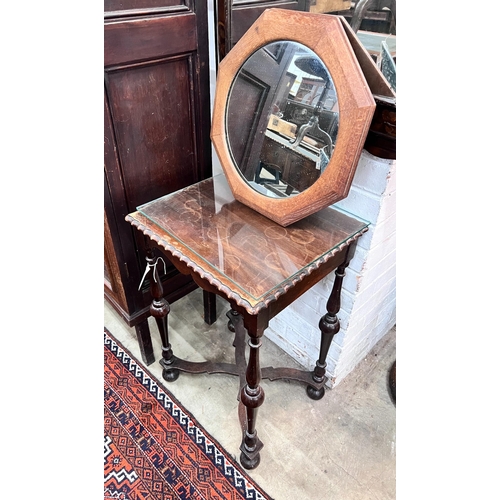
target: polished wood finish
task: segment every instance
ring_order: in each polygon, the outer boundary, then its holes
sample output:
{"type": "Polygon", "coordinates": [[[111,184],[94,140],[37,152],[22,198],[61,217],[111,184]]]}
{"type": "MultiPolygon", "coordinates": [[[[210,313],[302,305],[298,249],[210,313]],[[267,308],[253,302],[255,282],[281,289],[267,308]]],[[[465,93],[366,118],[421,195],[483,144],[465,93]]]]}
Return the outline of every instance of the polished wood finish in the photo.
{"type": "Polygon", "coordinates": [[[267,9],[245,34],[219,65],[218,77],[213,115],[211,137],[235,198],[283,226],[287,226],[346,197],[348,193],[375,108],[375,103],[341,23],[339,17],[278,9],[267,9]],[[338,95],[339,111],[339,125],[335,148],[329,163],[319,180],[305,191],[294,196],[280,199],[268,197],[254,190],[239,173],[228,147],[228,125],[226,119],[226,109],[229,92],[234,78],[244,61],[260,47],[279,40],[288,40],[300,43],[312,49],[323,62],[332,77],[338,95]]]}
{"type": "MultiPolygon", "coordinates": [[[[335,272],[336,277],[334,283],[330,296],[327,302],[327,312],[321,319],[319,325],[321,332],[321,337],[320,354],[313,373],[313,380],[319,384],[323,383],[326,371],[326,359],[333,337],[340,331],[340,323],[338,319],[337,314],[340,310],[341,303],[340,299],[343,279],[345,275],[345,270],[349,263],[354,253],[355,246],[351,245],[346,255],[344,260],[338,267],[335,272]]],[[[324,394],[324,385],[319,390],[312,386],[308,386],[308,395],[313,399],[321,399],[324,394]]]]}
{"type": "MultiPolygon", "coordinates": [[[[246,384],[241,390],[240,395],[240,399],[246,409],[247,420],[243,438],[240,448],[241,452],[240,461],[245,468],[252,469],[258,466],[260,462],[260,451],[263,445],[257,435],[256,424],[258,409],[263,403],[265,398],[264,389],[260,386],[261,376],[261,372],[259,356],[259,349],[262,344],[260,340],[267,325],[267,321],[265,325],[259,324],[255,327],[248,330],[250,338],[248,342],[250,349],[246,372],[246,384]]],[[[255,319],[255,323],[261,323],[258,315],[255,319]]]]}
{"type": "MultiPolygon", "coordinates": [[[[295,380],[306,384],[309,397],[319,400],[324,394],[326,359],[331,342],[339,327],[337,315],[340,307],[340,293],[343,275],[353,253],[357,239],[368,229],[368,224],[331,208],[325,209],[286,228],[279,225],[235,200],[223,175],[219,175],[147,204],[125,218],[129,223],[165,250],[178,270],[191,276],[205,292],[218,294],[226,299],[232,308],[227,317],[235,334],[235,363],[190,362],[176,357],[169,342],[167,320],[169,308],[162,296],[158,278],[154,280],[152,310],[161,333],[164,354],[161,362],[164,380],[171,381],[176,379],[180,371],[191,373],[223,373],[240,376],[240,407],[239,414],[242,427],[241,464],[249,470],[258,466],[263,444],[257,435],[256,425],[258,409],[264,403],[265,395],[260,383],[263,378],[295,380]],[[263,334],[270,320],[328,274],[338,268],[331,296],[327,305],[327,313],[320,322],[321,340],[319,357],[314,372],[283,367],[261,367],[259,351],[263,334]],[[243,339],[245,330],[249,337],[249,359],[246,363],[243,339]]],[[[148,255],[148,265],[156,274],[159,267],[158,261],[148,255]]]]}
{"type": "Polygon", "coordinates": [[[173,353],[168,334],[168,315],[170,311],[170,306],[163,296],[164,294],[157,266],[162,259],[154,256],[152,251],[148,250],[146,259],[148,268],[152,270],[151,293],[153,300],[150,307],[151,316],[155,319],[160,334],[162,345],[162,356],[161,363],[164,368],[163,377],[169,381],[173,381],[177,379],[179,374],[178,370],[166,370],[173,362],[173,353]]]}
{"type": "Polygon", "coordinates": [[[216,15],[217,29],[217,49],[218,63],[222,60],[264,11],[269,8],[278,7],[281,9],[285,9],[301,11],[307,11],[309,0],[253,0],[249,2],[245,0],[219,0],[217,3],[216,15]]]}
{"type": "Polygon", "coordinates": [[[286,228],[277,224],[234,199],[225,177],[221,174],[215,177],[188,187],[171,195],[167,195],[145,205],[138,211],[128,215],[125,219],[168,252],[171,259],[179,260],[185,267],[181,272],[194,275],[209,283],[250,314],[256,314],[286,294],[290,288],[314,273],[349,245],[351,236],[366,227],[365,223],[330,208],[324,209],[286,228]]]}
{"type": "MultiPolygon", "coordinates": [[[[211,171],[208,29],[206,2],[199,0],[180,2],[176,0],[104,0],[104,100],[105,268],[104,295],[129,326],[135,327],[144,362],[149,365],[154,359],[148,323],[150,294],[148,277],[139,291],[138,286],[145,269],[146,241],[125,222],[125,216],[142,204],[208,177],[211,171]]],[[[166,270],[161,276],[164,294],[171,303],[197,287],[189,276],[181,275],[165,256],[166,270]]]]}

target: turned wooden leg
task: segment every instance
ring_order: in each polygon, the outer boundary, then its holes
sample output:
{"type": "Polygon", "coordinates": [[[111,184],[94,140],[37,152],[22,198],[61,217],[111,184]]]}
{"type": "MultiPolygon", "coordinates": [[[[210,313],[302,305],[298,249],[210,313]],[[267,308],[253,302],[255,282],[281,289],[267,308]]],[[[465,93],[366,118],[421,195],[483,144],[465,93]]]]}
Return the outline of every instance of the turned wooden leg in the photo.
{"type": "Polygon", "coordinates": [[[148,365],[152,364],[155,360],[150,331],[149,326],[147,319],[140,323],[135,326],[135,329],[142,358],[145,364],[148,365]]]}
{"type": "Polygon", "coordinates": [[[324,396],[325,392],[324,384],[326,383],[325,376],[327,363],[326,360],[331,343],[335,334],[337,334],[340,328],[340,324],[337,315],[340,309],[341,304],[340,299],[343,279],[345,275],[345,270],[354,254],[356,243],[352,243],[347,251],[345,261],[335,270],[335,279],[331,294],[327,302],[327,313],[320,319],[319,326],[321,333],[320,353],[312,375],[313,380],[318,384],[323,384],[319,389],[310,385],[306,388],[308,396],[312,399],[319,400],[324,396]]]}
{"type": "Polygon", "coordinates": [[[179,375],[178,369],[169,369],[169,365],[171,365],[174,359],[173,353],[168,336],[168,315],[170,311],[170,307],[168,303],[163,297],[163,289],[157,267],[158,258],[154,256],[151,250],[147,250],[146,259],[149,267],[153,269],[153,274],[150,281],[150,287],[153,300],[150,307],[151,316],[154,317],[160,334],[162,346],[162,359],[159,361],[163,368],[162,376],[167,382],[175,381],[179,375]]]}
{"type": "Polygon", "coordinates": [[[261,371],[259,359],[259,349],[261,345],[260,339],[263,333],[263,329],[257,329],[249,328],[248,331],[250,336],[249,343],[250,348],[249,359],[246,371],[246,385],[241,389],[240,400],[246,408],[247,425],[243,433],[242,443],[240,447],[241,452],[240,461],[243,467],[247,469],[254,469],[260,464],[260,454],[263,444],[257,436],[256,423],[258,408],[263,404],[265,397],[264,391],[260,385],[261,375],[261,371]]]}

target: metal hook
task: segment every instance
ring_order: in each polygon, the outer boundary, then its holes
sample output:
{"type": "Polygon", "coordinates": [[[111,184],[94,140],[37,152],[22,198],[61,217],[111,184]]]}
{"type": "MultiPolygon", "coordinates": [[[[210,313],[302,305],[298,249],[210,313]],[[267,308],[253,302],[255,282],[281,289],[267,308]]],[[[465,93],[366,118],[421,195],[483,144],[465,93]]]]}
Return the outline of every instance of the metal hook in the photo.
{"type": "Polygon", "coordinates": [[[138,290],[140,290],[144,281],[146,276],[151,268],[153,268],[153,277],[155,281],[156,282],[157,282],[156,277],[156,267],[159,260],[163,261],[164,269],[164,275],[166,272],[166,264],[163,258],[162,257],[158,257],[153,264],[148,263],[138,288],[138,290]]]}

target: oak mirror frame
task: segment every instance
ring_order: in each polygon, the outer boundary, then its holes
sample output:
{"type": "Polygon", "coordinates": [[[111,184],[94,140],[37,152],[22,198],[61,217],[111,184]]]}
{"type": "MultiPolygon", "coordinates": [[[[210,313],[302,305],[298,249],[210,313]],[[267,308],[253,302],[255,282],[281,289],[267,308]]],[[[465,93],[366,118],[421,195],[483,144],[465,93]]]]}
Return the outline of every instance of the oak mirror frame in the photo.
{"type": "MultiPolygon", "coordinates": [[[[346,34],[339,16],[271,8],[264,11],[261,15],[219,64],[212,124],[211,137],[223,170],[235,199],[283,226],[287,226],[304,218],[345,198],[348,194],[375,109],[375,102],[346,34]],[[238,120],[228,125],[228,108],[232,87],[242,67],[255,53],[264,47],[276,46],[275,42],[295,42],[299,48],[303,46],[313,52],[325,67],[333,82],[337,100],[338,126],[334,143],[328,163],[317,179],[303,190],[292,196],[270,197],[255,189],[242,174],[232,154],[229,137],[235,137],[238,120]]],[[[244,98],[241,102],[241,123],[245,123],[246,113],[255,114],[255,107],[246,109],[244,98]]],[[[267,123],[272,112],[271,108],[263,111],[263,122],[267,123]]],[[[252,132],[256,136],[264,134],[253,127],[252,132]]],[[[249,136],[243,140],[250,142],[256,138],[249,136]]]]}

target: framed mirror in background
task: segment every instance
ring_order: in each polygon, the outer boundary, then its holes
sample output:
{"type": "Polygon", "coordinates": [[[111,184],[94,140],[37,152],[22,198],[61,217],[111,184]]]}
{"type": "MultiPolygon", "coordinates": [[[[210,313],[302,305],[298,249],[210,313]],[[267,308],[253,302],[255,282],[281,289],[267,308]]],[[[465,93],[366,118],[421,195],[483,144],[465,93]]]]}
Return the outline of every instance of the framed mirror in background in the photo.
{"type": "Polygon", "coordinates": [[[257,20],[220,63],[217,79],[211,137],[223,169],[235,198],[283,226],[289,225],[346,197],[348,193],[375,108],[374,100],[339,17],[280,9],[267,9],[257,20]]]}

